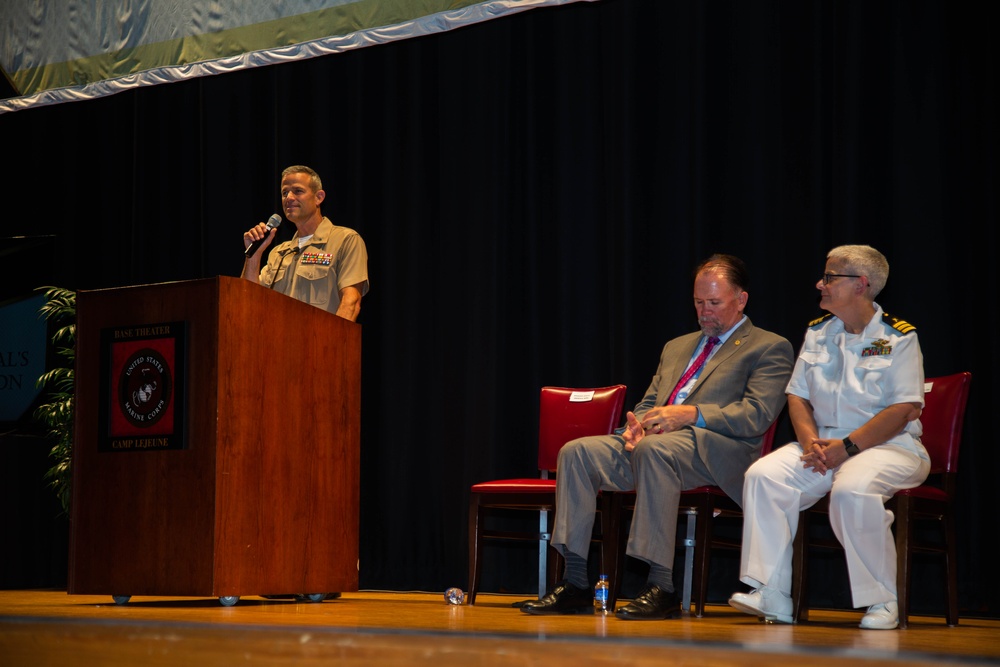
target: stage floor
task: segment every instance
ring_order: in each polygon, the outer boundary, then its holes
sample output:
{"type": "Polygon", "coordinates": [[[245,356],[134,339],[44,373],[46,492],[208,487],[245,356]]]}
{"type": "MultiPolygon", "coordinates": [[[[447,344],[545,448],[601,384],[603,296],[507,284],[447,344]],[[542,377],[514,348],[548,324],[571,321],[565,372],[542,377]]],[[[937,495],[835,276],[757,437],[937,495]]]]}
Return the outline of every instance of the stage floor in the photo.
{"type": "Polygon", "coordinates": [[[718,665],[857,665],[1000,665],[1000,620],[962,618],[958,627],[948,628],[941,617],[913,617],[907,630],[865,631],[857,627],[861,612],[812,610],[810,622],[800,625],[766,625],[727,606],[709,605],[704,617],[634,623],[603,616],[529,617],[511,605],[525,596],[480,595],[475,606],[448,606],[440,594],[365,591],[318,603],[245,597],[229,608],[213,598],[134,597],[126,605],[116,605],[110,596],[79,596],[60,591],[0,591],[0,665],[7,667],[58,665],[90,666],[231,665],[404,665],[546,666],[569,664],[646,666],[672,664],[712,667],[718,665]]]}

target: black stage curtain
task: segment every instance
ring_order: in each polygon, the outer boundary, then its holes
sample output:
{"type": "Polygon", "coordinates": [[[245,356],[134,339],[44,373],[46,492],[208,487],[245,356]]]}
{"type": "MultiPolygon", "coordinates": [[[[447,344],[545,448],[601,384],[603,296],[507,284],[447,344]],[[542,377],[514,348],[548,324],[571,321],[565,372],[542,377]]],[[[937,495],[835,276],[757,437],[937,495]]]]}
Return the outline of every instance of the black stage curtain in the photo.
{"type": "MultiPolygon", "coordinates": [[[[995,525],[988,507],[997,463],[989,415],[998,360],[988,333],[995,330],[997,219],[997,60],[992,6],[939,2],[895,2],[605,0],[527,12],[442,34],[322,58],[137,90],[105,98],[0,115],[4,152],[13,173],[0,183],[9,235],[54,236],[51,253],[18,253],[11,261],[4,298],[47,284],[90,289],[241,273],[243,230],[279,210],[277,176],[289,164],[310,164],[323,175],[328,196],[325,214],[360,231],[369,246],[372,291],[363,304],[362,540],[360,570],[363,589],[436,590],[466,585],[467,488],[480,479],[534,474],[538,395],[541,385],[629,385],[628,405],[640,399],[666,339],[695,329],[690,276],[694,263],[715,251],[742,255],[754,276],[747,312],[757,325],[781,333],[798,348],[807,322],[819,314],[816,287],[828,248],[843,243],[871,243],[888,255],[893,273],[879,303],[919,327],[928,377],[967,369],[974,373],[961,466],[961,599],[964,613],[995,613],[998,584],[985,552],[995,525]]],[[[533,591],[533,551],[497,548],[489,552],[484,590],[533,591]]],[[[304,372],[322,368],[323,360],[309,357],[310,331],[295,340],[270,340],[264,323],[246,336],[302,349],[304,372]]],[[[720,601],[737,586],[734,565],[714,593],[720,601]]],[[[929,608],[941,610],[937,582],[926,585],[929,608]]]]}

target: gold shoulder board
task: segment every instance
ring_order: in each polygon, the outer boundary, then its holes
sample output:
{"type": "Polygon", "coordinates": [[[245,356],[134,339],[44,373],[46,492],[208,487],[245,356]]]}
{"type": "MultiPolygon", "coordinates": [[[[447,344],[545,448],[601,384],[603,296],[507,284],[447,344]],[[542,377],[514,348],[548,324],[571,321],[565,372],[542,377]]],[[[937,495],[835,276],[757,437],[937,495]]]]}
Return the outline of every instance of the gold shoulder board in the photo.
{"type": "Polygon", "coordinates": [[[888,313],[883,313],[883,321],[890,326],[904,334],[908,334],[916,331],[916,327],[906,321],[894,316],[890,316],[888,313]]]}
{"type": "Polygon", "coordinates": [[[810,321],[807,328],[812,328],[822,323],[833,316],[832,313],[827,313],[822,316],[817,318],[810,321]]]}

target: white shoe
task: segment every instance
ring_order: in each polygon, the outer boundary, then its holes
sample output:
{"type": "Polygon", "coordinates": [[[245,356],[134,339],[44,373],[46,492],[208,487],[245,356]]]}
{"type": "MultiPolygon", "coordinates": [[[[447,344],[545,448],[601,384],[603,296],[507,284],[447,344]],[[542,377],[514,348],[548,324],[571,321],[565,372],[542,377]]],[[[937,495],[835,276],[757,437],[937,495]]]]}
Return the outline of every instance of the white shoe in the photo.
{"type": "Polygon", "coordinates": [[[896,601],[892,600],[885,603],[876,604],[869,607],[867,613],[863,616],[859,627],[865,629],[890,630],[898,627],[898,606],[896,601]]]}
{"type": "Polygon", "coordinates": [[[792,617],[793,605],[791,597],[774,588],[766,587],[761,587],[749,593],[734,593],[729,600],[730,606],[746,613],[761,617],[766,621],[785,623],[789,624],[793,622],[792,617]]]}

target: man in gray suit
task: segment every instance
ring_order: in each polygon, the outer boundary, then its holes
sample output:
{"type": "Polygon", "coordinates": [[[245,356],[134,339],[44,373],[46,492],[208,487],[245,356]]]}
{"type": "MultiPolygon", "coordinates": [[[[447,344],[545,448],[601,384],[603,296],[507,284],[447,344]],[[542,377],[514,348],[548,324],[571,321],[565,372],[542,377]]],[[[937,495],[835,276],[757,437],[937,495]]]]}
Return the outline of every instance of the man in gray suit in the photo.
{"type": "Polygon", "coordinates": [[[793,363],[793,348],[787,339],[754,326],[744,312],[748,298],[745,263],[732,255],[715,254],[696,267],[693,294],[700,330],[666,342],[649,389],[616,435],[587,437],[569,442],[561,449],[557,464],[556,514],[551,543],[566,559],[565,579],[541,599],[525,602],[520,609],[527,614],[560,614],[593,613],[593,595],[586,568],[599,490],[636,491],[636,502],[626,553],[649,564],[648,584],[633,602],[615,612],[617,617],[629,620],[665,619],[680,616],[680,602],[671,579],[680,491],[708,484],[720,486],[736,503],[742,501],[743,473],[758,456],[763,435],[782,410],[793,363]]]}

